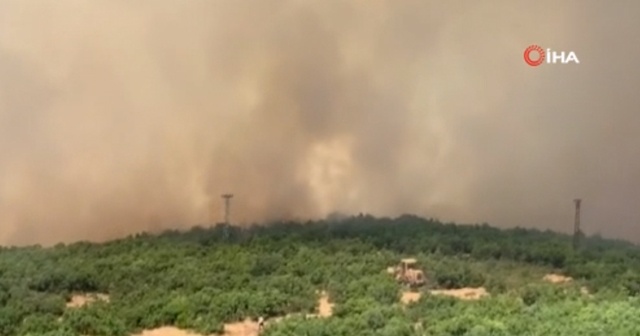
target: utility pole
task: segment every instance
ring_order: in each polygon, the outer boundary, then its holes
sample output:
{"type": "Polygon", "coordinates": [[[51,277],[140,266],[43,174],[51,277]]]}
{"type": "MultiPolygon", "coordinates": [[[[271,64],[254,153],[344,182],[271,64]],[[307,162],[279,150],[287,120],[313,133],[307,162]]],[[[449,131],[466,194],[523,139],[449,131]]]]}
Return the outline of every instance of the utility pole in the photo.
{"type": "Polygon", "coordinates": [[[229,220],[230,210],[230,201],[233,196],[233,194],[223,194],[222,197],[224,199],[225,205],[224,223],[225,225],[229,225],[230,224],[229,220]]]}
{"type": "Polygon", "coordinates": [[[231,199],[233,196],[233,194],[224,194],[221,196],[224,200],[225,205],[224,224],[224,238],[226,239],[228,236],[228,227],[230,224],[229,218],[230,214],[230,203],[231,199]]]}
{"type": "Polygon", "coordinates": [[[574,229],[573,244],[574,250],[577,250],[579,246],[579,241],[581,233],[580,226],[580,215],[581,199],[576,199],[574,200],[575,204],[575,218],[574,229]]]}

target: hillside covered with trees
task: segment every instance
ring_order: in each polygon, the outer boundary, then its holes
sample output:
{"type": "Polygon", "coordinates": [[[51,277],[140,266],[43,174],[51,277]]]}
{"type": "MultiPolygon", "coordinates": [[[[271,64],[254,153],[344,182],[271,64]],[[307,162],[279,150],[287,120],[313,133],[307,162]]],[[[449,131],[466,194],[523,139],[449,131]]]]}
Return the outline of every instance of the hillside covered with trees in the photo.
{"type": "Polygon", "coordinates": [[[125,336],[147,329],[170,325],[206,334],[223,332],[223,323],[263,316],[267,319],[294,314],[315,312],[319,291],[326,291],[334,305],[333,316],[325,319],[311,318],[296,315],[268,325],[262,334],[267,336],[302,335],[316,336],[503,335],[640,335],[640,249],[634,244],[585,236],[579,249],[574,252],[570,235],[522,229],[501,230],[485,225],[453,225],[408,215],[394,219],[359,216],[342,220],[301,223],[279,223],[242,229],[236,227],[194,228],[186,232],[170,231],[158,235],[140,234],[100,244],[81,242],[51,247],[1,247],[0,252],[0,335],[60,335],[125,336]],[[407,256],[416,258],[427,279],[421,299],[405,305],[399,300],[403,289],[385,270],[407,256]],[[485,287],[489,295],[479,300],[466,300],[430,294],[429,289],[452,289],[465,287],[485,287]],[[104,293],[110,299],[74,308],[66,307],[74,293],[104,293]],[[549,272],[574,278],[570,282],[559,284],[542,281],[549,272]]]}

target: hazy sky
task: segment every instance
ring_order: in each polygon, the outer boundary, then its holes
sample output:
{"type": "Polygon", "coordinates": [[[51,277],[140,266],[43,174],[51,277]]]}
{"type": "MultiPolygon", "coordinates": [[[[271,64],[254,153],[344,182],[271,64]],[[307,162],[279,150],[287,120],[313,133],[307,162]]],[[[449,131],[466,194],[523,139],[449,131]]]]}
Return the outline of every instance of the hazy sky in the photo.
{"type": "Polygon", "coordinates": [[[520,226],[572,230],[574,197],[582,197],[584,231],[640,241],[640,52],[640,1],[525,1],[503,0],[470,1],[192,0],[105,0],[0,0],[0,244],[45,243],[82,239],[101,240],[139,231],[189,226],[223,219],[221,193],[233,192],[232,221],[243,222],[323,216],[332,211],[392,216],[409,213],[463,222],[484,222],[503,227],[520,226]],[[523,59],[524,49],[533,43],[559,51],[575,51],[581,64],[527,66],[523,59]]]}

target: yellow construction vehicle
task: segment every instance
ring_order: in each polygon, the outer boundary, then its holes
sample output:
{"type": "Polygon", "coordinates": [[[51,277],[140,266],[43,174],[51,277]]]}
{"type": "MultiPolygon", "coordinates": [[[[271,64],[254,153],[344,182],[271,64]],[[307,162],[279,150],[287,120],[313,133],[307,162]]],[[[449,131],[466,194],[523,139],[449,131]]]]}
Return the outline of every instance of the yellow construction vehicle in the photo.
{"type": "Polygon", "coordinates": [[[399,266],[389,268],[389,272],[395,275],[396,280],[403,284],[407,285],[411,287],[419,287],[425,284],[425,277],[423,271],[415,268],[417,260],[413,258],[401,259],[399,266]]]}

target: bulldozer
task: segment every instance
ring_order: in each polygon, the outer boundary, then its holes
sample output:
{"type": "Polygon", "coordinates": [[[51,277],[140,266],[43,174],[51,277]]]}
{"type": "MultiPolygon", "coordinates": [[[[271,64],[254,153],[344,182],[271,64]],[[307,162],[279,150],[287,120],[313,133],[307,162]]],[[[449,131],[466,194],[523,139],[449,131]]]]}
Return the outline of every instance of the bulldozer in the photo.
{"type": "Polygon", "coordinates": [[[411,287],[419,287],[425,284],[425,277],[423,271],[415,268],[416,263],[417,265],[417,260],[413,258],[401,259],[399,266],[394,267],[388,269],[389,273],[394,274],[397,281],[403,284],[407,285],[411,287]]]}

